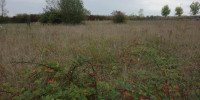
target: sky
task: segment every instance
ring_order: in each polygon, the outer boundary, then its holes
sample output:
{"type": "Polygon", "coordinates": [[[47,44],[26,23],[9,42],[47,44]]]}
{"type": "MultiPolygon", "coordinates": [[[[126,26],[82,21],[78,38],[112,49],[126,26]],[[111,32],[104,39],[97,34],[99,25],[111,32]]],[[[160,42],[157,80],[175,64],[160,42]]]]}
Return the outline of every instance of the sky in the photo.
{"type": "MultiPolygon", "coordinates": [[[[160,15],[161,15],[161,10],[164,5],[169,5],[169,6],[171,10],[171,14],[169,15],[173,16],[175,12],[176,11],[174,11],[177,6],[181,6],[183,8],[184,12],[183,16],[184,15],[190,15],[190,4],[194,1],[200,1],[200,0],[83,0],[84,6],[87,9],[92,13],[90,14],[101,15],[110,15],[112,11],[117,10],[119,10],[123,12],[128,15],[133,14],[138,15],[139,9],[143,9],[144,11],[144,15],[146,16],[155,15],[153,16],[160,15]]],[[[8,16],[13,16],[17,14],[27,13],[28,14],[34,14],[43,13],[43,9],[46,5],[46,4],[45,0],[6,0],[7,3],[6,8],[9,11],[8,16]]]]}

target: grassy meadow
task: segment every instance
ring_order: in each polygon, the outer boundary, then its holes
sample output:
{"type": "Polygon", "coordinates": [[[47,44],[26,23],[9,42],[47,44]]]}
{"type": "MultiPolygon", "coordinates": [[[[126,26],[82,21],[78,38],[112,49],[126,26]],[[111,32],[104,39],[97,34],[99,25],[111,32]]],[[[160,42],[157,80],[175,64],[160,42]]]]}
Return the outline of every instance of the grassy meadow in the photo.
{"type": "Polygon", "coordinates": [[[123,24],[115,24],[110,21],[89,21],[79,25],[44,25],[37,23],[31,24],[31,29],[25,24],[2,24],[3,28],[0,31],[0,99],[5,100],[10,100],[15,99],[24,100],[28,97],[32,100],[36,100],[40,99],[47,100],[55,100],[52,98],[58,98],[61,100],[64,98],[75,99],[80,99],[79,97],[91,100],[92,99],[118,99],[123,100],[127,99],[132,100],[136,99],[143,100],[158,100],[163,99],[167,100],[171,99],[180,100],[196,100],[200,99],[200,21],[129,21],[123,24]],[[73,83],[73,89],[69,91],[67,88],[58,90],[60,86],[72,88],[73,83]],[[61,96],[58,91],[65,93],[66,91],[65,98],[61,96]],[[54,88],[53,90],[44,89],[45,87],[54,88]],[[47,83],[48,79],[53,83],[47,83]],[[45,65],[48,68],[44,69],[45,65]],[[66,80],[65,74],[68,78],[66,80]]]}

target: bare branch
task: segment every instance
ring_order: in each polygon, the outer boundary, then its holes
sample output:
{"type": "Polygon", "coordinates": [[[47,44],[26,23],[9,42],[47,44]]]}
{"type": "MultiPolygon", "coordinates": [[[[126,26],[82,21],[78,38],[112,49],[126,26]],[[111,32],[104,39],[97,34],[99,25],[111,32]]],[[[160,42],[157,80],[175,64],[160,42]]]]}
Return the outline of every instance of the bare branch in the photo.
{"type": "Polygon", "coordinates": [[[8,11],[5,7],[6,5],[6,0],[0,0],[0,5],[1,15],[2,17],[7,15],[8,11]]]}

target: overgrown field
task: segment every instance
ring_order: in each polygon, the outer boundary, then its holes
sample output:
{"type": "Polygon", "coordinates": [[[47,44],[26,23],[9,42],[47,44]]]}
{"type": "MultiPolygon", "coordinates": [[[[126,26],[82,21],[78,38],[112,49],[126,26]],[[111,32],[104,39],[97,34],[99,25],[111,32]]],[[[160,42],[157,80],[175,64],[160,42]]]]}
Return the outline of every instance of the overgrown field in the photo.
{"type": "Polygon", "coordinates": [[[133,21],[122,24],[114,24],[108,21],[96,21],[92,22],[87,22],[81,25],[43,25],[36,23],[31,25],[31,28],[24,24],[4,24],[2,29],[0,29],[0,99],[5,100],[59,100],[71,99],[76,100],[83,100],[87,99],[91,100],[98,99],[115,100],[119,99],[142,100],[150,100],[148,99],[159,100],[161,99],[166,100],[170,99],[181,100],[196,100],[200,99],[200,22],[196,21],[133,21]]]}

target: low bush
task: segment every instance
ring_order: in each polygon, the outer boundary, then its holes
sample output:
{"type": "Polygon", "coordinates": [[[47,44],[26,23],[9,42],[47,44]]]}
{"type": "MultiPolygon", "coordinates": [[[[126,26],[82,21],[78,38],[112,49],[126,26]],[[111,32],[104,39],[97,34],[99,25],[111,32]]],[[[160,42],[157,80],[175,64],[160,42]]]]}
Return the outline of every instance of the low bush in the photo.
{"type": "Polygon", "coordinates": [[[116,23],[124,23],[126,19],[126,17],[124,13],[120,11],[114,11],[113,13],[112,11],[113,18],[113,22],[116,23]]]}

